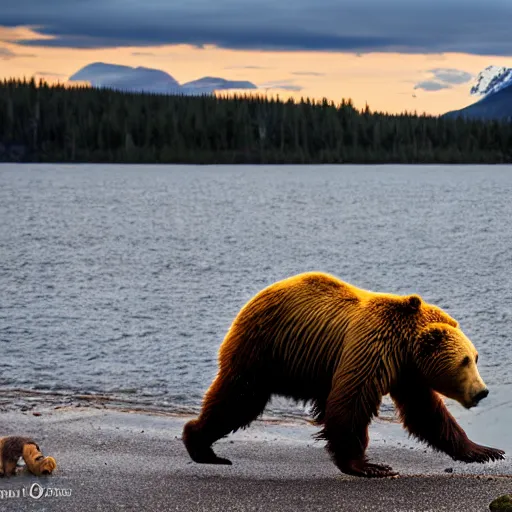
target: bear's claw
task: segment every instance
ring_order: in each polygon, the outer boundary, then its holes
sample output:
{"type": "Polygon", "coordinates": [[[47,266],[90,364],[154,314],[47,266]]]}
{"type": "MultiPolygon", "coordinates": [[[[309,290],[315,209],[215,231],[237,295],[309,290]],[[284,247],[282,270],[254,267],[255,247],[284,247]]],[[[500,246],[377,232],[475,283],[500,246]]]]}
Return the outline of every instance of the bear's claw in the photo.
{"type": "Polygon", "coordinates": [[[453,456],[454,460],[460,461],[468,463],[483,463],[491,461],[503,460],[505,453],[503,450],[493,448],[472,443],[469,449],[464,453],[462,455],[458,454],[453,456]]]}
{"type": "Polygon", "coordinates": [[[376,478],[395,477],[399,475],[398,472],[394,471],[391,467],[387,465],[370,463],[365,461],[351,461],[346,467],[341,468],[342,472],[350,475],[369,478],[376,478]]]}

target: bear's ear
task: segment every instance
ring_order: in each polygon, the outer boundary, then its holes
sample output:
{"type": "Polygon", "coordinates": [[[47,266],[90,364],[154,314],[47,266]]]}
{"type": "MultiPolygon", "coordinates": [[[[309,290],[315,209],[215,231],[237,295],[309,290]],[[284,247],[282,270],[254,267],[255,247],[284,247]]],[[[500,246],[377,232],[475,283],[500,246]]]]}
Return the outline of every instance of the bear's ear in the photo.
{"type": "Polygon", "coordinates": [[[410,313],[414,313],[418,312],[421,306],[422,300],[420,296],[416,295],[412,295],[405,297],[403,301],[403,306],[404,310],[410,313]]]}
{"type": "Polygon", "coordinates": [[[420,349],[422,353],[427,353],[431,354],[439,350],[445,340],[447,335],[446,330],[441,326],[431,326],[422,332],[420,336],[421,341],[420,344],[420,349]]]}

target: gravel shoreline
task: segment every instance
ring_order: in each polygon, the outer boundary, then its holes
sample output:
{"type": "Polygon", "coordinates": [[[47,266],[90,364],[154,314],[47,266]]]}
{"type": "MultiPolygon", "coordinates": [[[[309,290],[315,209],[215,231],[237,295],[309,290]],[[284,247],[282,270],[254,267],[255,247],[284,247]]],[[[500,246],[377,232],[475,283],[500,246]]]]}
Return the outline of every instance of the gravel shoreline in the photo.
{"type": "Polygon", "coordinates": [[[1,435],[20,434],[33,436],[46,454],[56,457],[58,469],[50,478],[38,478],[22,473],[16,477],[0,480],[0,491],[11,491],[12,498],[0,498],[0,510],[91,511],[106,510],[247,511],[251,510],[280,511],[322,510],[408,512],[423,511],[484,511],[495,497],[512,491],[512,465],[509,460],[482,465],[457,464],[445,455],[435,453],[406,436],[399,425],[377,419],[372,425],[369,456],[377,462],[387,463],[400,472],[400,478],[377,480],[361,479],[340,474],[329,459],[321,443],[311,439],[317,429],[305,422],[257,421],[248,429],[217,442],[216,452],[232,460],[233,467],[192,464],[181,442],[181,429],[187,417],[133,412],[91,407],[73,407],[47,408],[39,407],[37,411],[13,411],[0,413],[0,431],[1,435]],[[21,496],[22,490],[28,491],[35,483],[46,489],[71,489],[71,496],[44,496],[38,500],[21,496]]]}

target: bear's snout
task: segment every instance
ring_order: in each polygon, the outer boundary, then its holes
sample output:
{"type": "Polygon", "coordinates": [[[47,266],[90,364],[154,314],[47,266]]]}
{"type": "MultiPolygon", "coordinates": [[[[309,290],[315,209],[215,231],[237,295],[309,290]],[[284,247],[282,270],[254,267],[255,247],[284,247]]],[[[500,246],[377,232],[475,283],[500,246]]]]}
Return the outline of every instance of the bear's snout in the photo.
{"type": "Polygon", "coordinates": [[[486,388],[476,394],[473,398],[473,406],[476,406],[482,399],[486,398],[489,394],[489,390],[486,388]]]}

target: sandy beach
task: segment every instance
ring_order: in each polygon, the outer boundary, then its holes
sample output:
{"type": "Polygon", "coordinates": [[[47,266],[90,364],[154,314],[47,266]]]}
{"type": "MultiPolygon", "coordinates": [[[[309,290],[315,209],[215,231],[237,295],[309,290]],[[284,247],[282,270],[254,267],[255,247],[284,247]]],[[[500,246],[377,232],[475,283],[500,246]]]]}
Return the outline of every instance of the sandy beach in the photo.
{"type": "Polygon", "coordinates": [[[46,454],[56,457],[58,469],[51,477],[39,478],[23,473],[0,481],[0,510],[91,511],[133,510],[168,511],[294,511],[326,510],[403,512],[426,511],[485,511],[493,498],[512,491],[512,465],[509,460],[483,465],[468,465],[456,463],[446,456],[438,454],[408,438],[398,424],[377,420],[372,424],[369,456],[373,459],[391,465],[401,473],[399,478],[382,480],[360,479],[340,474],[329,459],[321,443],[311,439],[316,429],[305,421],[257,421],[248,430],[237,433],[217,443],[216,448],[219,455],[232,459],[232,467],[200,465],[191,462],[180,439],[182,426],[188,418],[161,414],[151,414],[91,406],[83,407],[35,408],[29,411],[8,411],[0,414],[0,433],[32,435],[46,454]],[[42,492],[40,499],[32,498],[42,492]]]}

